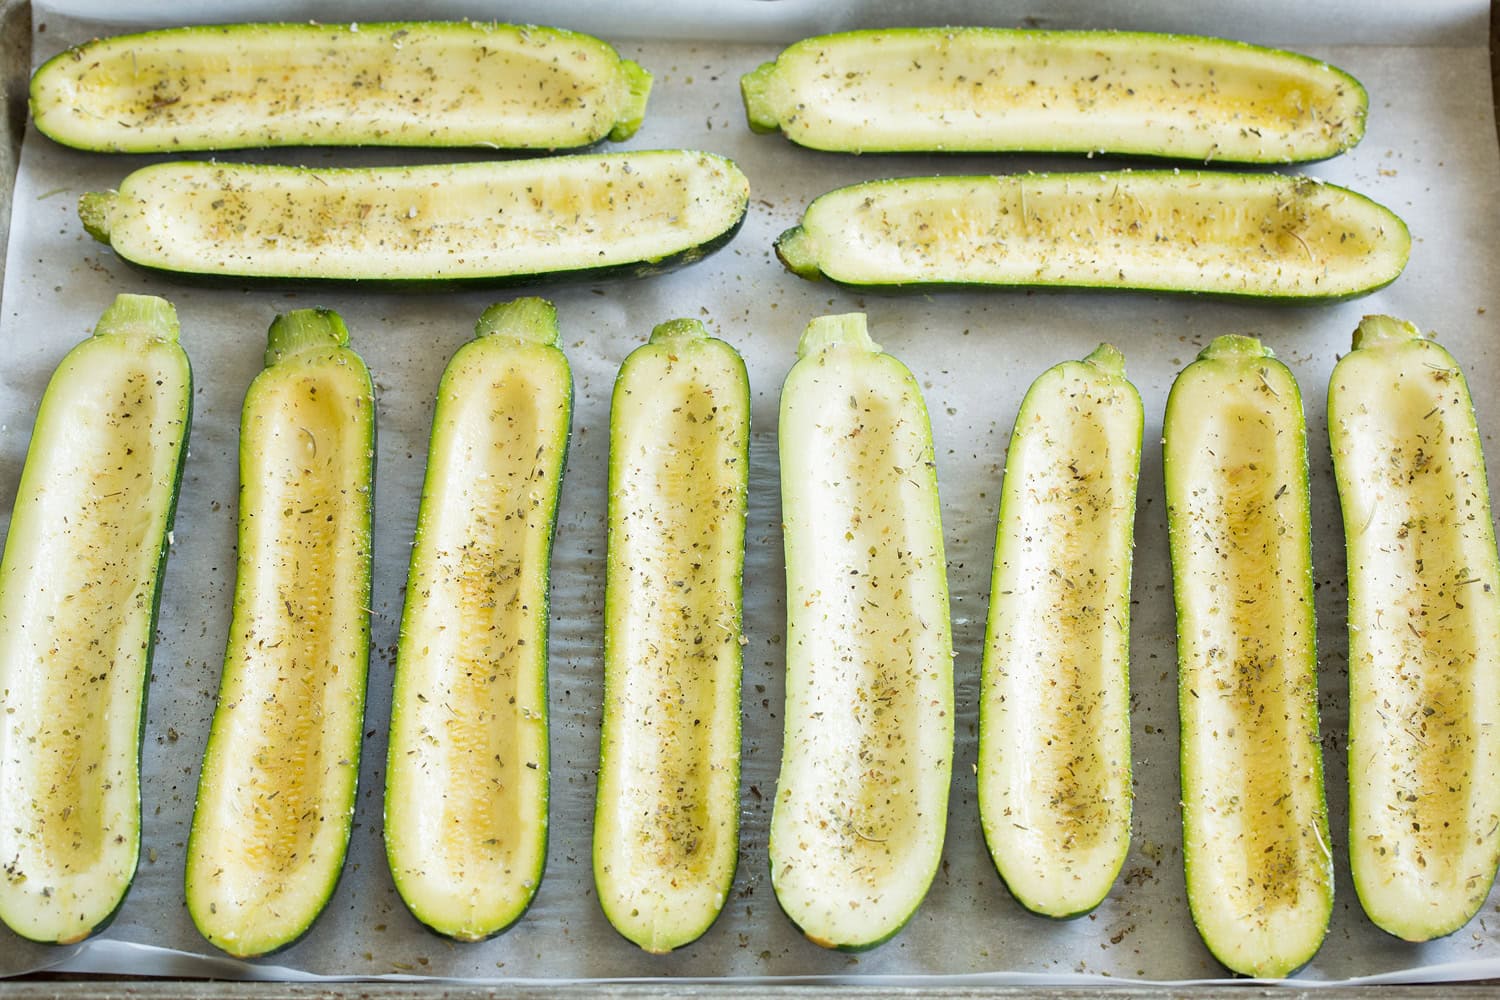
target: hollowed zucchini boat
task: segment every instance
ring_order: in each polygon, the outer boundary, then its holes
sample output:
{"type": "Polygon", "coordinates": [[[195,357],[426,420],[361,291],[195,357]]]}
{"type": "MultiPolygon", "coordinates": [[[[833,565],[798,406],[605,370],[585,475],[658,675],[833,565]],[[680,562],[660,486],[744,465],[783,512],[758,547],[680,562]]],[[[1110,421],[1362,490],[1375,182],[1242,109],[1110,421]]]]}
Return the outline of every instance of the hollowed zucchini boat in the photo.
{"type": "Polygon", "coordinates": [[[825,947],[856,950],[875,946],[897,933],[919,906],[937,870],[943,846],[953,750],[953,675],[947,582],[933,448],[926,408],[912,372],[869,339],[863,313],[817,318],[808,325],[782,392],[779,435],[788,607],[785,731],[769,844],[772,883],[780,906],[811,941],[825,947]]]}
{"type": "Polygon", "coordinates": [[[1360,83],[1339,69],[1294,53],[1213,38],[1150,33],[931,27],[855,31],[802,39],[740,81],[749,123],[756,132],[780,128],[792,142],[818,149],[852,152],[923,151],[970,152],[1010,151],[1115,153],[1252,163],[1296,162],[1331,157],[1355,145],[1363,135],[1368,99],[1360,83]]]}
{"type": "Polygon", "coordinates": [[[326,906],[341,873],[352,820],[359,767],[369,638],[374,400],[370,376],[336,313],[305,308],[277,317],[269,330],[266,366],[250,385],[242,411],[238,550],[233,613],[219,692],[204,758],[187,852],[185,889],[189,914],[207,941],[236,958],[262,955],[296,941],[326,906]]]}
{"type": "Polygon", "coordinates": [[[416,166],[336,169],[183,161],[145,167],[124,178],[117,191],[84,194],[78,210],[87,230],[128,262],[152,271],[193,278],[274,283],[333,281],[382,283],[409,287],[512,283],[542,276],[579,277],[653,273],[700,259],[729,239],[741,224],[748,202],[748,180],[731,160],[693,150],[656,151],[416,166]]]}
{"type": "Polygon", "coordinates": [[[52,944],[78,941],[100,929],[116,911],[135,875],[141,839],[140,750],[157,610],[190,419],[191,375],[173,307],[160,298],[123,294],[103,313],[92,336],[65,355],[43,395],[0,562],[0,905],[0,919],[20,936],[52,944]]]}
{"type": "Polygon", "coordinates": [[[1211,953],[1230,970],[1247,975],[1272,978],[1288,975],[1314,957],[1326,933],[1332,908],[1333,880],[1318,729],[1317,676],[1305,429],[1300,394],[1292,373],[1253,337],[1218,337],[1178,376],[1169,396],[1164,424],[1164,471],[1177,626],[1183,845],[1188,900],[1194,922],[1211,953]]]}
{"type": "Polygon", "coordinates": [[[524,913],[539,885],[547,856],[549,776],[547,680],[549,561],[557,506],[570,429],[572,390],[569,363],[558,345],[557,315],[550,302],[528,298],[492,307],[481,317],[474,338],[454,355],[440,381],[396,662],[385,797],[385,843],[396,888],[414,916],[437,932],[467,942],[504,930],[524,913]]]}
{"type": "Polygon", "coordinates": [[[1349,853],[1355,889],[1370,920],[1389,933],[1411,941],[1426,941],[1466,925],[1487,899],[1500,857],[1500,579],[1481,441],[1465,379],[1453,357],[1410,324],[1387,316],[1367,316],[1354,334],[1354,350],[1338,362],[1329,386],[1329,433],[1345,528],[1349,590],[1349,853]]]}
{"type": "Polygon", "coordinates": [[[683,319],[662,324],[626,359],[616,381],[611,408],[604,665],[605,687],[593,848],[594,879],[602,908],[616,930],[648,952],[663,953],[691,942],[708,930],[727,900],[738,856],[742,583],[748,474],[749,394],[745,365],[731,346],[708,336],[700,321],[683,319]]]}
{"type": "Polygon", "coordinates": [[[1295,300],[1335,299],[1365,294],[1393,281],[1404,268],[1411,244],[1405,225],[1388,209],[1352,191],[1306,177],[1197,171],[1122,172],[930,177],[869,181],[829,192],[811,202],[800,225],[782,233],[774,248],[785,266],[801,276],[861,287],[957,285],[965,286],[1134,289],[1295,300]]]}
{"type": "Polygon", "coordinates": [[[991,857],[1012,894],[1028,909],[1048,917],[1069,917],[1091,910],[1108,894],[1129,849],[1132,793],[1129,706],[1129,633],[1133,530],[1143,419],[1139,395],[1125,376],[1123,355],[1105,343],[1082,361],[1056,365],[1035,381],[1022,402],[1006,456],[981,684],[977,802],[991,857]]]}
{"type": "Polygon", "coordinates": [[[351,145],[557,149],[584,146],[607,137],[621,141],[635,132],[644,116],[652,76],[596,37],[553,28],[467,21],[322,24],[300,23],[210,25],[144,32],[93,40],[56,55],[35,72],[30,87],[30,110],[38,129],[60,143],[80,149],[110,152],[163,152],[302,145],[351,145]]]}

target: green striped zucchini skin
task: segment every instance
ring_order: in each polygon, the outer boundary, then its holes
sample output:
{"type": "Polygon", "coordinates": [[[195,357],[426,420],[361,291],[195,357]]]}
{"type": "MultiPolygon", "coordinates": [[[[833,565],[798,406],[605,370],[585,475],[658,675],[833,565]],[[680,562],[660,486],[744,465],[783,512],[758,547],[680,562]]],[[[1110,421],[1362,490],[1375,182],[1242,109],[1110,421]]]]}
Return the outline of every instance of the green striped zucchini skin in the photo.
{"type": "Polygon", "coordinates": [[[315,292],[333,289],[435,296],[466,291],[527,289],[554,282],[567,285],[640,280],[668,274],[693,265],[724,248],[738,235],[743,223],[742,215],[731,227],[705,242],[656,260],[599,267],[578,268],[557,272],[462,278],[358,279],[263,276],[230,276],[206,272],[182,271],[156,267],[121,258],[129,271],[144,278],[190,288],[306,291],[315,292]]]}

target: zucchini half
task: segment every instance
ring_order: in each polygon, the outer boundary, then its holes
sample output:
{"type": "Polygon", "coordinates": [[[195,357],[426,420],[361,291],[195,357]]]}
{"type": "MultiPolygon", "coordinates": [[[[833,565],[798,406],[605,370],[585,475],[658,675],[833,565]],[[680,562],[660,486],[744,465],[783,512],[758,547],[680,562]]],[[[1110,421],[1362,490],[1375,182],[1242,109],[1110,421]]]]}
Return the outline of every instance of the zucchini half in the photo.
{"type": "Polygon", "coordinates": [[[454,354],[439,384],[429,454],[408,579],[396,665],[386,780],[384,829],[388,860],[398,892],[415,917],[438,933],[468,942],[501,932],[524,913],[540,882],[547,854],[549,781],[547,684],[549,561],[571,420],[572,382],[551,302],[529,297],[489,308],[479,320],[475,338],[454,354]]]}
{"type": "Polygon", "coordinates": [[[1365,294],[1393,281],[1405,267],[1411,239],[1403,222],[1386,208],[1352,191],[1307,177],[1191,171],[1124,172],[932,177],[870,181],[830,191],[811,202],[800,225],[783,233],[774,246],[785,267],[805,278],[825,277],[852,286],[951,285],[1131,289],[1301,300],[1342,298],[1365,294]]]}
{"type": "Polygon", "coordinates": [[[863,313],[816,318],[807,327],[782,392],[779,430],[788,617],[785,735],[769,840],[771,878],[780,907],[811,941],[824,947],[857,950],[879,945],[903,928],[926,894],[942,855],[953,751],[953,677],[948,592],[933,447],[927,411],[911,371],[869,339],[863,313]]]}
{"type": "Polygon", "coordinates": [[[1133,530],[1143,422],[1141,398],[1125,376],[1123,355],[1105,343],[1082,361],[1055,365],[1034,382],[1022,403],[1006,456],[981,686],[977,797],[983,831],[996,867],[1015,898],[1032,912],[1058,918],[1079,915],[1097,906],[1109,892],[1129,850],[1132,794],[1129,707],[1129,633],[1133,530]]]}
{"type": "Polygon", "coordinates": [[[1251,336],[1218,337],[1177,377],[1168,399],[1163,434],[1166,500],[1177,619],[1184,859],[1189,907],[1203,940],[1217,959],[1234,972],[1260,977],[1283,977],[1310,961],[1322,943],[1331,913],[1333,885],[1318,729],[1316,656],[1305,427],[1298,387],[1289,369],[1251,336]]]}
{"type": "Polygon", "coordinates": [[[1283,163],[1328,158],[1356,145],[1363,135],[1368,102],[1363,86],[1345,72],[1299,54],[1213,38],[1151,33],[931,27],[855,31],[804,39],[741,79],[741,88],[751,129],[762,133],[780,128],[792,142],[818,149],[851,152],[1097,152],[1251,163],[1283,163]]]}
{"type": "Polygon", "coordinates": [[[1454,358],[1408,323],[1386,316],[1366,316],[1354,335],[1353,349],[1335,367],[1329,389],[1329,434],[1345,529],[1349,578],[1350,712],[1349,730],[1350,858],[1355,890],[1374,924],[1405,940],[1426,941],[1464,926],[1485,902],[1500,862],[1500,578],[1480,436],[1466,382],[1454,358]]]}
{"type": "Polygon", "coordinates": [[[343,865],[355,803],[368,655],[374,402],[371,378],[337,313],[307,308],[276,317],[269,330],[265,369],[251,383],[242,410],[238,556],[233,614],[219,693],[204,758],[187,852],[185,894],[191,917],[208,942],[235,957],[260,956],[291,943],[309,927],[331,897],[343,865]]]}
{"type": "Polygon", "coordinates": [[[661,954],[689,943],[708,931],[727,899],[737,862],[743,559],[748,477],[749,393],[745,364],[730,345],[711,337],[697,319],[665,322],[625,360],[615,384],[611,413],[605,616],[605,685],[592,864],[600,904],[614,928],[649,953],[661,954]]]}
{"type": "Polygon", "coordinates": [[[553,149],[585,146],[607,137],[620,141],[634,134],[644,116],[652,76],[596,37],[552,28],[456,21],[444,22],[230,24],[162,30],[92,40],[56,55],[36,71],[30,85],[30,110],[39,130],[65,146],[101,152],[164,152],[303,145],[338,146],[353,145],[553,149]]]}
{"type": "Polygon", "coordinates": [[[742,221],[748,204],[749,183],[733,161],[693,150],[657,151],[419,166],[335,169],[182,161],[145,167],[124,178],[118,191],[84,194],[78,210],[87,230],[128,262],[153,271],[203,279],[249,279],[273,283],[339,281],[404,285],[503,284],[544,276],[597,277],[614,273],[653,273],[699,259],[729,240],[742,221]]]}
{"type": "Polygon", "coordinates": [[[49,943],[74,943],[103,928],[122,901],[136,873],[140,843],[140,750],[156,617],[190,420],[191,375],[174,308],[162,298],[121,294],[100,318],[92,337],[73,348],[59,364],[41,401],[0,564],[0,852],[0,920],[22,937],[49,943]]]}

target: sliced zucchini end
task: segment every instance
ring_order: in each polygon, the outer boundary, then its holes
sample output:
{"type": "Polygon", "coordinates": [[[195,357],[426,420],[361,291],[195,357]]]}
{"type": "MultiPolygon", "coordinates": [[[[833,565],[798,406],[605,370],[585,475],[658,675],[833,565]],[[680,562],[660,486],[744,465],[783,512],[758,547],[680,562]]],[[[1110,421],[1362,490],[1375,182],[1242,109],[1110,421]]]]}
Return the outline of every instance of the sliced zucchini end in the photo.
{"type": "Polygon", "coordinates": [[[1387,315],[1367,315],[1362,318],[1353,335],[1352,348],[1357,350],[1426,339],[1419,329],[1411,322],[1387,315]]]}
{"type": "Polygon", "coordinates": [[[708,339],[708,331],[702,322],[695,319],[683,318],[666,321],[654,327],[649,338],[649,343],[658,344],[673,341],[699,341],[708,339]]]}
{"type": "Polygon", "coordinates": [[[633,60],[623,59],[620,65],[626,92],[621,105],[618,118],[609,135],[611,141],[623,141],[633,136],[639,129],[645,116],[653,81],[652,74],[633,60]]]}
{"type": "Polygon", "coordinates": [[[93,238],[102,243],[109,244],[112,225],[112,209],[118,198],[118,193],[114,191],[105,192],[87,192],[80,197],[78,208],[79,217],[87,233],[93,238]]]}
{"type": "Polygon", "coordinates": [[[476,338],[498,337],[509,339],[517,343],[533,343],[544,346],[555,346],[559,340],[559,334],[556,308],[549,300],[529,296],[489,306],[477,321],[475,331],[476,338]]]}
{"type": "Polygon", "coordinates": [[[121,293],[102,314],[94,332],[95,337],[113,335],[139,336],[151,340],[174,342],[179,340],[180,326],[176,310],[170,302],[157,296],[121,293]]]}
{"type": "Polygon", "coordinates": [[[874,354],[881,353],[882,348],[869,337],[865,313],[849,313],[818,317],[809,322],[799,342],[798,357],[804,358],[838,346],[852,347],[874,354]]]}
{"type": "Polygon", "coordinates": [[[1122,378],[1126,377],[1125,358],[1122,351],[1110,344],[1102,342],[1087,356],[1082,361],[1109,375],[1122,378]]]}
{"type": "Polygon", "coordinates": [[[265,366],[269,367],[294,355],[308,351],[344,347],[350,342],[348,330],[338,313],[328,309],[314,308],[296,310],[277,316],[270,326],[268,333],[268,343],[265,355],[265,366]]]}
{"type": "Polygon", "coordinates": [[[1217,337],[1199,353],[1198,360],[1228,360],[1244,358],[1275,358],[1274,352],[1254,336],[1233,334],[1225,334],[1217,337]]]}
{"type": "Polygon", "coordinates": [[[816,280],[823,276],[818,263],[818,252],[814,239],[803,226],[796,226],[784,231],[774,244],[775,253],[783,265],[790,271],[805,279],[816,280]]]}
{"type": "Polygon", "coordinates": [[[776,79],[777,62],[769,61],[741,77],[740,88],[750,129],[756,133],[766,133],[776,131],[780,125],[780,113],[770,94],[776,79]]]}

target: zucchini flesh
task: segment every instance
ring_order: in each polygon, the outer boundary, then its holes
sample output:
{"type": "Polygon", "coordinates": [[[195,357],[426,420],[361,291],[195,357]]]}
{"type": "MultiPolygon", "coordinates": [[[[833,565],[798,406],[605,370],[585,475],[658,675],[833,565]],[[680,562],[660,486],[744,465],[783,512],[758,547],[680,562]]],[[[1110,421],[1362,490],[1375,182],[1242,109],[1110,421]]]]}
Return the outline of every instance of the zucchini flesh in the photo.
{"type": "Polygon", "coordinates": [[[775,250],[785,266],[799,275],[859,286],[942,285],[1081,287],[1211,293],[1217,295],[1317,299],[1362,295],[1393,281],[1404,268],[1411,244],[1405,225],[1388,209],[1347,189],[1305,177],[1184,171],[912,178],[865,182],[825,193],[810,204],[801,223],[778,238],[775,250]]]}
{"type": "Polygon", "coordinates": [[[333,169],[183,161],[145,167],[124,178],[117,192],[84,194],[79,209],[86,228],[128,262],[153,270],[188,276],[287,281],[343,280],[406,284],[503,283],[553,273],[594,275],[619,270],[648,273],[696,260],[730,238],[742,220],[748,203],[748,180],[733,162],[705,152],[663,151],[399,167],[333,169]]]}
{"type": "Polygon", "coordinates": [[[75,943],[100,929],[113,915],[135,877],[140,845],[140,745],[157,607],[190,419],[191,375],[173,307],[160,298],[121,294],[102,316],[93,336],[67,353],[43,396],[0,563],[0,817],[0,920],[22,937],[49,943],[75,943]]]}
{"type": "Polygon", "coordinates": [[[233,612],[217,703],[203,762],[187,853],[186,900],[194,923],[211,944],[238,958],[262,955],[291,943],[308,928],[330,898],[342,868],[351,825],[358,774],[368,653],[374,403],[371,379],[337,313],[309,309],[278,316],[270,328],[265,367],[247,391],[241,423],[238,562],[233,612]]]}
{"type": "Polygon", "coordinates": [[[571,419],[572,373],[559,346],[555,309],[545,300],[530,298],[492,307],[480,318],[475,339],[456,352],[440,382],[396,663],[385,800],[385,842],[395,885],[412,914],[437,932],[466,942],[503,931],[524,913],[539,885],[546,859],[549,779],[547,680],[549,558],[571,419]]]}
{"type": "Polygon", "coordinates": [[[863,950],[892,937],[914,913],[938,868],[944,837],[953,748],[953,673],[947,584],[932,438],[919,387],[908,369],[870,340],[862,313],[817,318],[807,327],[782,392],[780,422],[781,484],[787,571],[788,640],[784,744],[769,843],[772,884],[782,909],[811,941],[825,947],[863,950]]]}
{"type": "Polygon", "coordinates": [[[743,559],[748,476],[749,394],[745,365],[731,346],[711,337],[697,320],[675,320],[656,327],[648,343],[630,354],[617,377],[611,409],[609,488],[609,540],[605,609],[605,686],[593,852],[596,889],[605,914],[617,931],[650,953],[664,953],[697,939],[712,925],[728,896],[737,862],[743,559]]]}
{"type": "Polygon", "coordinates": [[[459,146],[554,149],[588,145],[605,137],[623,141],[637,130],[645,111],[652,76],[599,39],[560,29],[465,21],[346,24],[242,24],[169,29],[93,40],[55,56],[35,72],[30,86],[30,109],[38,130],[66,146],[104,152],[170,152],[298,145],[459,146]]]}
{"type": "Polygon", "coordinates": [[[751,128],[762,133],[780,128],[791,141],[816,149],[850,152],[1099,152],[1251,163],[1297,162],[1331,157],[1357,144],[1363,134],[1369,99],[1359,82],[1339,69],[1298,54],[1213,38],[1152,33],[933,27],[855,31],[804,39],[741,79],[741,87],[751,128]]]}
{"type": "Polygon", "coordinates": [[[1110,345],[1101,345],[1086,360],[1053,366],[1034,383],[1023,400],[1006,457],[980,698],[978,799],[982,826],[995,866],[1018,902],[1041,915],[1066,918],[1091,910],[1108,894],[1129,849],[1131,813],[1131,762],[1129,708],[1129,613],[1133,527],[1143,421],[1140,397],[1125,375],[1122,355],[1110,345]]]}
{"type": "Polygon", "coordinates": [[[1309,527],[1306,440],[1299,389],[1290,371],[1253,337],[1221,336],[1178,376],[1169,397],[1164,425],[1164,471],[1177,618],[1184,858],[1190,910],[1205,943],[1218,960],[1235,972],[1262,977],[1283,977],[1312,959],[1324,938],[1331,912],[1333,887],[1318,728],[1315,629],[1309,527]]]}
{"type": "Polygon", "coordinates": [[[1329,391],[1329,431],[1346,535],[1349,574],[1350,714],[1349,728],[1350,858],[1354,884],[1365,911],[1377,926],[1405,940],[1426,941],[1466,925],[1486,900],[1500,859],[1500,579],[1481,444],[1466,381],[1451,355],[1407,322],[1370,315],[1355,332],[1354,348],[1334,369],[1329,391]]]}

